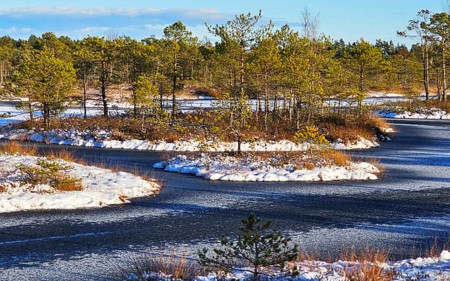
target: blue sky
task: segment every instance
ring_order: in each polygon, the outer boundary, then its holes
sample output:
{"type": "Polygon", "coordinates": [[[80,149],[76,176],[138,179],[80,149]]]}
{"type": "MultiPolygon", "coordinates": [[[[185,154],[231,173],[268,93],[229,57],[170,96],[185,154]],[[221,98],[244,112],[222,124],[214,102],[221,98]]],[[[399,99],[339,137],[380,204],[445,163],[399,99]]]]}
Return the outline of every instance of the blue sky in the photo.
{"type": "Polygon", "coordinates": [[[445,0],[276,0],[267,1],[241,0],[167,0],[163,1],[135,0],[110,0],[106,1],[90,0],[75,0],[71,1],[59,0],[0,0],[0,35],[8,35],[15,38],[27,38],[31,34],[39,35],[48,31],[54,32],[58,35],[67,35],[78,40],[88,35],[104,35],[110,30],[139,39],[153,35],[160,36],[164,27],[178,20],[182,20],[194,34],[200,38],[208,35],[204,23],[222,23],[231,18],[236,14],[249,12],[257,13],[261,8],[265,21],[272,20],[279,26],[287,22],[295,29],[300,29],[301,13],[306,5],[313,14],[320,13],[320,32],[330,36],[334,39],[342,38],[347,41],[355,41],[362,37],[373,42],[379,38],[408,44],[412,41],[396,37],[396,31],[404,29],[409,20],[421,9],[427,9],[433,12],[441,12],[445,0]]]}

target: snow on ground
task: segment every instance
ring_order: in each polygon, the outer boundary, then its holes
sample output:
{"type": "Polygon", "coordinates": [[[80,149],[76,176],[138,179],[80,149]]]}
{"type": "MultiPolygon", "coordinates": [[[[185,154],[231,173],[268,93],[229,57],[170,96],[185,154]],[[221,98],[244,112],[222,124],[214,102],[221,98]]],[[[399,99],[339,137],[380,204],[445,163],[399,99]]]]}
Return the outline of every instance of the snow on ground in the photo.
{"type": "Polygon", "coordinates": [[[424,108],[419,108],[416,112],[404,111],[393,111],[389,109],[384,109],[377,112],[380,117],[388,118],[407,119],[435,119],[450,120],[450,113],[437,108],[432,108],[428,109],[424,108]]]}
{"type": "Polygon", "coordinates": [[[8,155],[4,154],[0,156],[0,185],[5,191],[0,193],[0,213],[44,209],[64,209],[95,208],[102,207],[114,204],[121,204],[129,202],[128,199],[137,197],[148,196],[157,193],[160,187],[156,182],[150,182],[129,173],[121,172],[113,172],[109,170],[72,163],[67,162],[59,159],[58,163],[69,165],[70,169],[63,172],[70,176],[81,180],[83,191],[58,192],[50,186],[43,184],[33,186],[23,183],[24,173],[16,166],[23,164],[32,167],[37,167],[37,161],[42,158],[31,156],[8,155]]]}
{"type": "MultiPolygon", "coordinates": [[[[10,130],[7,126],[2,129],[0,127],[0,139],[7,140],[24,140],[33,142],[75,146],[108,148],[156,151],[176,151],[183,152],[208,151],[212,152],[237,151],[238,143],[234,142],[201,141],[193,140],[169,142],[162,141],[152,141],[132,139],[123,141],[112,140],[111,136],[111,132],[101,130],[94,132],[87,132],[55,130],[46,132],[36,132],[32,130],[10,130]]],[[[304,151],[308,149],[309,145],[304,143],[298,144],[288,140],[282,140],[278,141],[258,141],[250,143],[241,143],[241,151],[259,151],[263,152],[272,151],[304,151]]],[[[339,139],[332,144],[333,148],[340,150],[361,149],[367,149],[380,145],[375,141],[370,141],[361,137],[357,140],[352,142],[344,143],[339,139]]]]}
{"type": "Polygon", "coordinates": [[[376,167],[368,163],[357,163],[349,162],[347,167],[343,167],[332,165],[325,165],[309,170],[305,168],[297,169],[293,164],[273,166],[266,160],[261,160],[249,158],[239,158],[228,156],[210,156],[207,154],[200,154],[202,155],[189,157],[184,155],[180,155],[167,161],[164,161],[154,164],[154,168],[163,169],[168,172],[174,172],[186,174],[190,174],[210,180],[231,181],[264,182],[295,181],[322,181],[345,180],[375,180],[378,178],[376,174],[380,172],[376,167]]]}
{"type": "MultiPolygon", "coordinates": [[[[380,263],[374,264],[366,262],[356,262],[340,261],[332,263],[317,261],[307,261],[291,263],[291,265],[296,265],[299,275],[295,277],[289,277],[279,271],[274,271],[268,276],[263,275],[261,280],[276,280],[280,281],[293,280],[304,281],[308,280],[315,281],[322,280],[333,281],[366,280],[363,276],[348,278],[352,275],[365,269],[375,266],[384,274],[384,278],[380,277],[380,280],[407,281],[413,280],[432,281],[441,281],[450,279],[450,253],[444,250],[439,257],[409,259],[393,262],[380,263]]],[[[199,276],[194,279],[196,281],[211,281],[224,280],[228,281],[235,280],[240,281],[251,280],[252,276],[247,270],[252,270],[249,268],[242,268],[242,270],[236,270],[225,275],[218,275],[214,273],[210,273],[206,276],[199,276]]],[[[131,273],[127,280],[171,280],[171,276],[158,273],[145,273],[140,278],[131,273]]]]}

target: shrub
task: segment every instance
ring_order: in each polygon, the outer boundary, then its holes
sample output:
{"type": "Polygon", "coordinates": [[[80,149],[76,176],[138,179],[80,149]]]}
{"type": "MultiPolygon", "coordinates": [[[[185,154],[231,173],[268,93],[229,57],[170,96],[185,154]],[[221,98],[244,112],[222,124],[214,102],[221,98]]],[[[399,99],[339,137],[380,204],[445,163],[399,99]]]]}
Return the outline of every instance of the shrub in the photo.
{"type": "Polygon", "coordinates": [[[345,275],[348,281],[387,281],[394,280],[395,274],[392,270],[386,269],[381,264],[388,262],[389,253],[385,252],[377,251],[372,251],[368,249],[357,254],[353,252],[349,256],[347,255],[344,260],[354,262],[345,268],[345,275]]]}
{"type": "Polygon", "coordinates": [[[5,142],[7,143],[2,143],[0,146],[0,152],[1,152],[12,155],[36,155],[38,149],[34,146],[23,146],[16,142],[5,142]]]}
{"type": "Polygon", "coordinates": [[[28,166],[23,164],[16,165],[16,168],[20,170],[20,172],[24,174],[24,178],[21,180],[25,183],[34,186],[41,184],[46,184],[59,191],[82,191],[81,179],[71,177],[64,173],[63,172],[68,170],[72,168],[71,166],[46,159],[39,159],[37,162],[37,167],[28,166]]]}
{"type": "Polygon", "coordinates": [[[319,150],[329,145],[328,141],[325,137],[319,130],[317,127],[313,126],[306,126],[304,130],[295,133],[294,137],[294,141],[297,143],[309,143],[309,147],[310,157],[312,161],[313,159],[313,153],[315,150],[319,150]]]}
{"type": "Polygon", "coordinates": [[[155,256],[132,259],[131,265],[121,269],[119,275],[122,280],[138,280],[142,281],[153,280],[193,280],[197,276],[202,275],[204,272],[201,266],[196,262],[188,260],[185,255],[181,257],[177,257],[174,255],[168,256],[159,256],[155,256]]]}
{"type": "MultiPolygon", "coordinates": [[[[261,225],[261,221],[252,214],[242,220],[242,225],[237,241],[233,241],[229,238],[225,236],[221,239],[221,248],[217,248],[213,249],[214,254],[209,255],[207,247],[197,252],[200,260],[200,264],[206,267],[218,268],[222,270],[239,270],[239,265],[243,262],[248,263],[251,269],[243,270],[252,274],[254,281],[259,280],[260,276],[265,274],[263,267],[278,266],[281,271],[284,271],[286,262],[292,261],[298,256],[298,245],[290,245],[291,239],[284,237],[281,233],[274,230],[270,230],[271,220],[261,225]]],[[[298,273],[294,269],[293,274],[298,273]]]]}

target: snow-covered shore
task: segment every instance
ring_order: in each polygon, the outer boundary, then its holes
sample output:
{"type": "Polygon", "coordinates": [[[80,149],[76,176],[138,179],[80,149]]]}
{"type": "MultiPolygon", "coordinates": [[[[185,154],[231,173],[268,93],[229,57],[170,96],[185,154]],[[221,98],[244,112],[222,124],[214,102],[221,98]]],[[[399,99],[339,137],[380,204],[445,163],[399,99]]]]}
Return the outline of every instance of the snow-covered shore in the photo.
{"type": "Polygon", "coordinates": [[[114,172],[105,169],[77,164],[60,160],[56,160],[60,163],[70,166],[70,170],[64,171],[67,175],[81,180],[82,190],[80,191],[61,192],[46,184],[42,184],[34,186],[23,182],[24,175],[17,165],[22,164],[31,167],[37,167],[38,160],[43,158],[32,156],[24,156],[4,154],[0,156],[0,187],[2,187],[2,192],[0,192],[0,213],[30,210],[59,209],[97,208],[115,204],[123,204],[129,202],[129,198],[148,196],[157,193],[160,188],[159,183],[147,181],[139,177],[129,173],[121,172],[114,172]]]}
{"type": "MultiPolygon", "coordinates": [[[[450,253],[444,250],[439,257],[420,258],[373,264],[368,262],[359,262],[339,261],[332,263],[317,261],[311,261],[293,262],[289,266],[296,266],[299,273],[298,276],[292,277],[283,275],[280,271],[275,271],[269,276],[262,275],[262,280],[266,280],[291,281],[295,280],[300,281],[316,281],[320,280],[335,281],[366,280],[363,275],[353,278],[349,277],[358,273],[363,273],[366,268],[368,272],[373,265],[378,268],[373,272],[380,272],[380,279],[373,279],[377,280],[410,281],[412,280],[433,281],[450,280],[450,253]]],[[[195,281],[215,281],[222,280],[229,281],[233,280],[238,281],[242,281],[251,280],[252,275],[243,269],[239,271],[237,270],[231,273],[219,275],[215,273],[210,273],[206,276],[198,276],[193,279],[195,281]]],[[[127,281],[165,280],[172,280],[170,275],[166,275],[162,273],[156,273],[150,272],[137,276],[134,274],[130,274],[127,281]]],[[[367,280],[373,280],[368,275],[367,280]]]]}
{"type": "MultiPolygon", "coordinates": [[[[45,132],[36,132],[32,130],[12,130],[7,127],[3,127],[0,131],[0,139],[5,140],[14,140],[63,145],[106,148],[157,151],[197,152],[201,151],[212,152],[237,151],[238,146],[237,142],[223,142],[190,140],[170,142],[162,141],[152,141],[132,139],[123,141],[113,140],[111,132],[106,131],[90,132],[68,131],[56,130],[45,132]]],[[[263,140],[250,143],[242,143],[241,148],[242,151],[265,152],[280,151],[306,151],[309,147],[308,143],[297,144],[289,140],[271,141],[261,141],[263,140]]],[[[333,148],[338,150],[367,149],[380,145],[375,141],[371,141],[361,137],[356,141],[344,143],[339,140],[331,144],[333,148]]]]}
{"type": "Polygon", "coordinates": [[[188,157],[184,155],[180,155],[167,161],[164,161],[154,164],[154,168],[159,169],[163,169],[168,172],[174,172],[193,175],[204,178],[208,180],[257,182],[304,181],[322,181],[345,180],[374,180],[378,179],[377,174],[381,172],[373,165],[365,162],[359,163],[349,162],[347,166],[325,165],[311,169],[302,168],[298,169],[293,165],[272,166],[266,161],[255,159],[251,159],[238,158],[230,156],[211,156],[207,154],[188,157]]]}
{"type": "Polygon", "coordinates": [[[445,120],[450,120],[450,114],[445,111],[435,108],[427,109],[423,108],[416,111],[417,112],[403,111],[392,111],[388,109],[384,109],[376,112],[379,116],[385,118],[408,119],[422,119],[445,120]]]}

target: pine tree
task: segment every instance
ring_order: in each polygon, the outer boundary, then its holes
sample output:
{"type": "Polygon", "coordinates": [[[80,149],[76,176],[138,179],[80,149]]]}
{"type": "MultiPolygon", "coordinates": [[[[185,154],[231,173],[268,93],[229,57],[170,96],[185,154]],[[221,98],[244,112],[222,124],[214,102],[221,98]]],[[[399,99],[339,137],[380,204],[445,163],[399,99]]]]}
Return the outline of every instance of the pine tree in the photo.
{"type": "Polygon", "coordinates": [[[236,116],[231,114],[230,124],[234,124],[234,117],[239,121],[236,123],[237,127],[232,128],[238,144],[237,152],[241,154],[241,145],[243,137],[242,131],[248,128],[247,119],[249,115],[245,113],[248,106],[247,101],[248,97],[245,92],[246,78],[246,72],[247,54],[253,45],[256,39],[265,27],[257,29],[256,26],[262,16],[261,11],[258,15],[253,16],[249,13],[236,16],[234,20],[228,21],[225,25],[207,26],[210,33],[221,38],[222,43],[229,44],[230,41],[238,44],[239,48],[239,92],[234,95],[235,96],[231,108],[236,110],[236,116]]]}
{"type": "Polygon", "coordinates": [[[291,239],[284,237],[282,233],[270,229],[271,221],[263,223],[251,213],[248,217],[242,220],[242,226],[237,241],[233,241],[228,237],[224,236],[221,240],[221,248],[217,248],[213,249],[214,254],[210,255],[207,248],[198,251],[200,264],[207,267],[216,267],[227,270],[239,270],[239,265],[243,262],[249,265],[250,269],[243,270],[249,272],[253,275],[253,280],[256,281],[263,275],[267,274],[262,267],[278,266],[280,270],[284,271],[286,262],[294,260],[298,254],[298,244],[291,245],[291,239]]]}
{"type": "Polygon", "coordinates": [[[44,47],[41,51],[36,51],[29,57],[23,59],[16,78],[18,83],[26,87],[26,91],[30,94],[30,101],[34,101],[38,102],[43,118],[46,129],[50,129],[51,125],[51,121],[53,117],[57,116],[65,110],[68,94],[71,90],[75,79],[75,71],[71,63],[55,57],[54,52],[44,47]]]}
{"type": "Polygon", "coordinates": [[[445,12],[440,13],[436,13],[431,16],[429,25],[424,27],[431,32],[434,36],[437,41],[439,41],[441,49],[442,77],[442,94],[439,99],[446,101],[447,97],[446,92],[447,88],[446,67],[446,56],[447,44],[450,37],[450,15],[445,12]]]}

